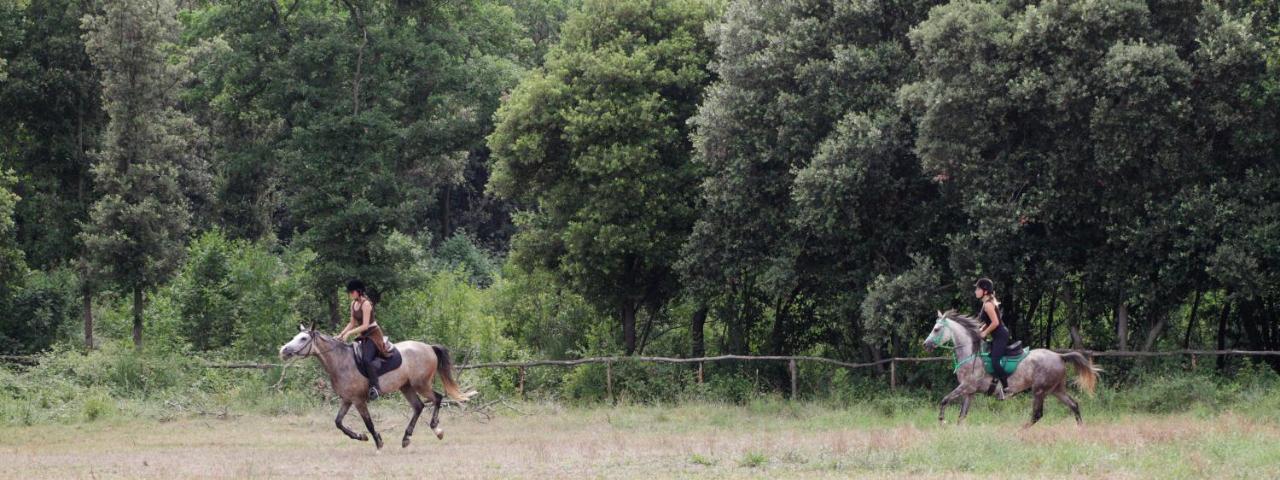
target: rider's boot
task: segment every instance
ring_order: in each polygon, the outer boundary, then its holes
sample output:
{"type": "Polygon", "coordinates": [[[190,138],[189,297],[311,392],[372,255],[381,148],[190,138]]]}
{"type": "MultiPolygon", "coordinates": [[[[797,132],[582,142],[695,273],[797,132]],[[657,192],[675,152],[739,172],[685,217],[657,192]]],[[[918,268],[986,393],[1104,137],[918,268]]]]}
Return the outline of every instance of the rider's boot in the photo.
{"type": "Polygon", "coordinates": [[[991,383],[987,391],[988,394],[994,394],[998,400],[1002,401],[1006,399],[1005,390],[1007,387],[1004,382],[998,379],[993,378],[991,383]]]}
{"type": "MultiPolygon", "coordinates": [[[[368,400],[370,401],[377,400],[380,396],[381,393],[378,387],[379,384],[378,377],[376,370],[373,370],[374,373],[368,377],[370,386],[368,392],[368,400]]],[[[371,370],[377,367],[375,366],[370,366],[371,370]]]]}

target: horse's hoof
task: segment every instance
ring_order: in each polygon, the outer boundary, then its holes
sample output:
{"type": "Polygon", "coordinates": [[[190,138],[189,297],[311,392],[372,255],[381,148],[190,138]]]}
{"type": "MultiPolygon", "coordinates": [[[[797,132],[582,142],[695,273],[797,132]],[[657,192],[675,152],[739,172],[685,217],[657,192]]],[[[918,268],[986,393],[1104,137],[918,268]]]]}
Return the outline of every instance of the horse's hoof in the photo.
{"type": "Polygon", "coordinates": [[[376,447],[380,451],[383,446],[383,442],[380,436],[381,435],[375,435],[374,438],[376,446],[376,447]]]}
{"type": "Polygon", "coordinates": [[[442,440],[443,438],[443,431],[442,429],[437,427],[433,429],[438,439],[442,440]]]}
{"type": "Polygon", "coordinates": [[[361,441],[367,441],[369,440],[367,436],[363,434],[358,434],[355,438],[356,440],[361,441]]]}
{"type": "Polygon", "coordinates": [[[410,443],[410,437],[406,437],[402,439],[402,448],[406,448],[408,447],[410,443]]]}

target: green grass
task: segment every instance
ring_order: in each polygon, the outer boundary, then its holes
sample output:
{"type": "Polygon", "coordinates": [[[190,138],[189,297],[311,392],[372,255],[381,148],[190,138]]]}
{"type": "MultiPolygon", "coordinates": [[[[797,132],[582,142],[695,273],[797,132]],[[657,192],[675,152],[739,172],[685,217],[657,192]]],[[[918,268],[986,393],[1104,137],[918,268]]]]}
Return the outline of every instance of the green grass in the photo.
{"type": "MultiPolygon", "coordinates": [[[[534,478],[558,477],[685,478],[797,477],[801,478],[1005,476],[1013,472],[1026,477],[1275,478],[1280,475],[1280,421],[1273,413],[1250,406],[1153,414],[1100,409],[1099,400],[1083,400],[1087,424],[1078,428],[1063,408],[1051,405],[1044,420],[1031,429],[1021,430],[1030,402],[978,400],[967,423],[938,425],[935,408],[924,402],[908,402],[889,413],[877,402],[848,405],[763,399],[746,405],[711,403],[570,407],[548,402],[519,403],[494,411],[491,418],[448,408],[441,416],[447,439],[440,443],[430,435],[417,435],[408,451],[397,446],[409,408],[397,397],[374,404],[374,418],[388,444],[377,465],[386,476],[412,475],[419,471],[465,472],[467,477],[534,478]]],[[[331,424],[335,405],[298,405],[299,413],[275,415],[230,407],[227,416],[189,412],[167,420],[125,418],[123,414],[101,416],[91,422],[13,427],[0,444],[13,463],[0,461],[0,468],[12,475],[91,476],[106,464],[115,476],[144,477],[205,475],[219,477],[288,475],[276,458],[324,458],[310,465],[316,475],[345,475],[367,463],[371,445],[345,439],[331,424]]],[[[345,421],[355,431],[364,431],[354,414],[345,421]]]]}

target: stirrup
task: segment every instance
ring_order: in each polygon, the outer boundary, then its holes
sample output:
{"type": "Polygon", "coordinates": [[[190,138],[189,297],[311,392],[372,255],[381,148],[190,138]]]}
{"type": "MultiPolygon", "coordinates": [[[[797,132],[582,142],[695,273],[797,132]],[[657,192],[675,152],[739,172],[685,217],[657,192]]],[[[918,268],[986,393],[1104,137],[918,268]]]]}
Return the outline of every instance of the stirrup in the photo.
{"type": "Polygon", "coordinates": [[[995,395],[998,400],[1005,400],[1005,395],[1004,388],[1000,384],[999,380],[993,378],[992,382],[987,390],[987,395],[995,395]]]}
{"type": "Polygon", "coordinates": [[[380,392],[376,386],[371,386],[368,392],[369,401],[376,400],[380,397],[380,392]]]}

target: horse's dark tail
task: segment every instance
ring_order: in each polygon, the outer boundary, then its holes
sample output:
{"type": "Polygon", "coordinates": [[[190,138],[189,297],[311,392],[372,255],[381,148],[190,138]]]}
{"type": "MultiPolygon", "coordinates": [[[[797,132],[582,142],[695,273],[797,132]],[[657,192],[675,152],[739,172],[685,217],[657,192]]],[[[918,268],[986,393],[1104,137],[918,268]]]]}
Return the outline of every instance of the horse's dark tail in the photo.
{"type": "Polygon", "coordinates": [[[432,345],[437,358],[437,371],[440,375],[443,386],[447,395],[454,400],[458,402],[464,402],[477,392],[472,391],[466,392],[461,392],[452,375],[452,361],[448,350],[441,346],[432,345]]]}
{"type": "Polygon", "coordinates": [[[1061,358],[1074,366],[1077,374],[1076,383],[1081,389],[1090,395],[1094,395],[1099,373],[1103,371],[1092,364],[1091,360],[1083,354],[1079,352],[1068,352],[1070,353],[1060,354],[1061,358]]]}

